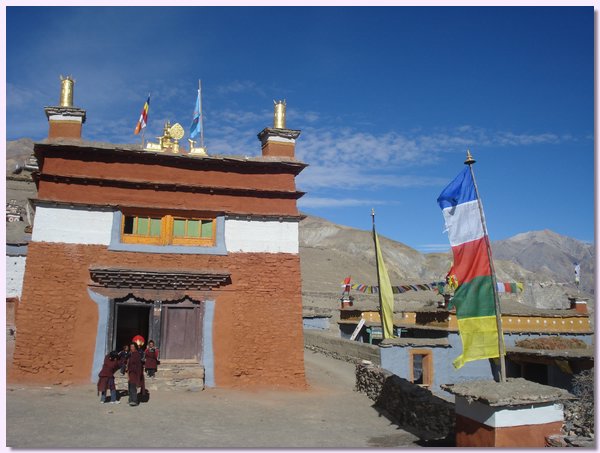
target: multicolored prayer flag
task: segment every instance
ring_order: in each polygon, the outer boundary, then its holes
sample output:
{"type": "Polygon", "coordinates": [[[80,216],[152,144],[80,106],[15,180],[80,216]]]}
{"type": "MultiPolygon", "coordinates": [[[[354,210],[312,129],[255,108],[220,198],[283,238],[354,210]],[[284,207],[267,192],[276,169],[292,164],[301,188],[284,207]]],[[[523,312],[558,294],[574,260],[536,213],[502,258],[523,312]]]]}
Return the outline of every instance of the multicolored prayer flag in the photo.
{"type": "Polygon", "coordinates": [[[524,288],[524,284],[520,282],[497,282],[497,292],[500,293],[514,293],[523,292],[524,288]]]}
{"type": "Polygon", "coordinates": [[[149,108],[150,99],[150,95],[149,95],[144,105],[139,119],[134,131],[134,134],[137,135],[142,129],[146,127],[149,108]]]}
{"type": "Polygon", "coordinates": [[[484,232],[479,203],[470,169],[468,165],[441,193],[437,201],[442,210],[454,258],[454,263],[449,275],[456,280],[458,285],[450,304],[456,307],[456,313],[463,350],[462,354],[453,362],[456,369],[461,368],[466,362],[482,359],[499,357],[498,335],[491,269],[488,252],[488,239],[484,232]]]}

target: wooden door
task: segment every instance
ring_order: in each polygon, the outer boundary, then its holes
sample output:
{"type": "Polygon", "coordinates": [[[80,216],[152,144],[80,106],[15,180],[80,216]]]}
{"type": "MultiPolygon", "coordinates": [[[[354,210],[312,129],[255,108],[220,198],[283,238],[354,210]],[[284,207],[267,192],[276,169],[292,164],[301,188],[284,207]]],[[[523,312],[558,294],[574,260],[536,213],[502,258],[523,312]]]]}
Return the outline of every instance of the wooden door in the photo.
{"type": "Polygon", "coordinates": [[[161,350],[161,357],[165,359],[174,360],[194,360],[199,362],[201,358],[201,311],[199,306],[171,306],[167,307],[163,306],[164,315],[163,326],[163,342],[161,350]]]}

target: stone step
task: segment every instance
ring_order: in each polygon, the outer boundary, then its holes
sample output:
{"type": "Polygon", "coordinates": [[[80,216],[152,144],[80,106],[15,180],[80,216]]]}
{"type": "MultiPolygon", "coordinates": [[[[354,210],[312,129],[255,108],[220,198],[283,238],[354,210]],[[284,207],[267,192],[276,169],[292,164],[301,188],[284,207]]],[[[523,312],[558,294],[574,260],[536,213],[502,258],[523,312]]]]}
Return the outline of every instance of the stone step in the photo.
{"type": "MultiPolygon", "coordinates": [[[[198,364],[176,363],[168,363],[164,365],[160,364],[154,378],[149,378],[145,373],[145,386],[149,391],[178,390],[198,391],[204,389],[204,367],[198,364]]],[[[120,371],[115,372],[115,384],[118,389],[127,389],[128,385],[127,378],[127,374],[121,375],[120,371]]]]}

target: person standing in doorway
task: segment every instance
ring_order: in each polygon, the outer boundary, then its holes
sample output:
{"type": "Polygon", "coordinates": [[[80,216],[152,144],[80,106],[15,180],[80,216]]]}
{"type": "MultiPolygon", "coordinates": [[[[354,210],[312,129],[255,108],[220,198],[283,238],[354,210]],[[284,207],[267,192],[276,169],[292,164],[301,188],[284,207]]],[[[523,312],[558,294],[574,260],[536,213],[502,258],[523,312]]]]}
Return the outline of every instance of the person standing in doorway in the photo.
{"type": "Polygon", "coordinates": [[[159,362],[159,349],[155,347],[153,340],[149,340],[148,345],[145,351],[145,367],[147,374],[149,378],[153,378],[157,369],[159,362]]]}
{"type": "Polygon", "coordinates": [[[143,367],[140,353],[137,345],[135,342],[131,342],[129,346],[130,350],[130,354],[127,362],[128,380],[129,406],[136,406],[139,404],[138,400],[137,387],[143,387],[143,367]]]}
{"type": "Polygon", "coordinates": [[[121,375],[125,375],[127,363],[127,361],[129,357],[129,344],[125,344],[124,346],[123,344],[123,348],[119,353],[119,357],[120,369],[121,375]]]}

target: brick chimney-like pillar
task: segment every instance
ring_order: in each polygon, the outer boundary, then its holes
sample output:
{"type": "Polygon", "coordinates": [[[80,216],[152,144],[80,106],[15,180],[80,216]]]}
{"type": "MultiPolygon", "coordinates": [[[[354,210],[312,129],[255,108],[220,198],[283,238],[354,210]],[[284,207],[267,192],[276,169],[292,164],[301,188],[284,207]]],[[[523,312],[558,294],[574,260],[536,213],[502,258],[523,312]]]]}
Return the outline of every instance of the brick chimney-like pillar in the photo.
{"type": "Polygon", "coordinates": [[[286,129],[285,125],[286,105],[285,101],[275,102],[274,113],[274,128],[264,128],[258,135],[260,141],[262,146],[262,155],[266,157],[270,156],[285,157],[295,159],[295,142],[302,131],[286,129]]]}
{"type": "Polygon", "coordinates": [[[73,106],[73,91],[75,80],[69,76],[65,78],[61,77],[61,85],[60,106],[50,106],[44,108],[49,124],[48,138],[68,138],[81,139],[82,131],[82,125],[86,119],[86,111],[73,106]]]}

